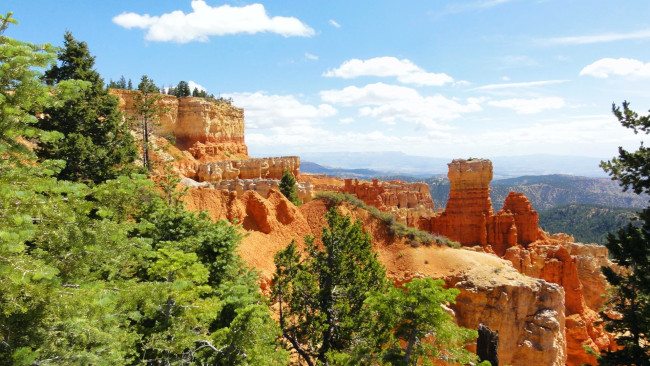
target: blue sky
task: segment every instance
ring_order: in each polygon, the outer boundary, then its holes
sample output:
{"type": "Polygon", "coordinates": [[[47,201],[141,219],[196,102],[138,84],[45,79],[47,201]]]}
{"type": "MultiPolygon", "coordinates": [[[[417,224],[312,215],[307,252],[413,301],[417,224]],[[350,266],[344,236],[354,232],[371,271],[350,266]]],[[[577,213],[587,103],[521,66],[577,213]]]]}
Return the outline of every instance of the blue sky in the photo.
{"type": "Polygon", "coordinates": [[[400,151],[412,155],[443,157],[493,157],[544,153],[609,158],[617,154],[617,146],[636,148],[643,137],[621,127],[611,113],[611,103],[629,100],[634,110],[645,115],[650,107],[650,1],[558,0],[382,1],[318,1],[302,0],[253,2],[245,1],[181,0],[98,1],[80,0],[52,1],[19,0],[3,5],[4,11],[12,11],[20,24],[9,29],[5,35],[26,41],[61,45],[65,31],[88,43],[97,68],[106,81],[124,76],[136,84],[144,73],[161,85],[177,84],[180,80],[192,81],[216,95],[233,98],[234,104],[245,109],[247,145],[252,156],[296,154],[319,151],[400,151]]]}

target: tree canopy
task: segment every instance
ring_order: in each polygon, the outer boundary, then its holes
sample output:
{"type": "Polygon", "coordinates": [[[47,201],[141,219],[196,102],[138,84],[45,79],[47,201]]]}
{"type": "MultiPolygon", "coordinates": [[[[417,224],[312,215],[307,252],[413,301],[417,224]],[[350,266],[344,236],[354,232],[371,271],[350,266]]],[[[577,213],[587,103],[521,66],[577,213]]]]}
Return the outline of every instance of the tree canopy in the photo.
{"type": "Polygon", "coordinates": [[[98,72],[93,69],[95,57],[91,56],[87,44],[76,40],[69,31],[65,33],[64,40],[64,48],[58,51],[58,62],[46,71],[43,78],[48,85],[56,85],[65,81],[76,80],[87,82],[86,87],[78,93],[61,104],[48,107],[42,110],[42,116],[38,124],[39,128],[46,131],[57,131],[63,134],[63,139],[40,141],[37,153],[41,159],[56,159],[65,161],[67,165],[56,175],[62,179],[80,181],[102,182],[128,172],[137,156],[137,148],[126,124],[122,123],[122,115],[118,109],[118,101],[116,97],[109,95],[98,72]]]}
{"type": "MultiPolygon", "coordinates": [[[[619,229],[616,234],[609,234],[607,246],[613,262],[623,267],[623,271],[615,271],[608,267],[603,267],[602,271],[612,287],[608,304],[608,311],[601,312],[607,330],[615,334],[616,343],[623,347],[615,351],[603,353],[599,359],[599,365],[650,365],[650,206],[639,213],[640,227],[630,224],[619,229]]],[[[618,156],[610,161],[601,163],[602,168],[615,180],[619,180],[624,189],[631,189],[638,194],[650,192],[650,151],[642,144],[638,150],[631,153],[620,147],[618,156]]],[[[624,127],[633,129],[635,133],[642,132],[646,134],[650,133],[650,116],[640,116],[629,108],[629,103],[623,101],[623,111],[616,105],[612,106],[613,113],[624,127]]]]}

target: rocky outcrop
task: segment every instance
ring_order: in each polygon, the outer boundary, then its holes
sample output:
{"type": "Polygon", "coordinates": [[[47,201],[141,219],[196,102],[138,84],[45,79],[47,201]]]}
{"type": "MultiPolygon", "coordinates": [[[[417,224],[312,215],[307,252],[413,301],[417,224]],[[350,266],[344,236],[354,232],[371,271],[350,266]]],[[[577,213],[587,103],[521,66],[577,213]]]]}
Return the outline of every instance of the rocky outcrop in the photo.
{"type": "MultiPolygon", "coordinates": [[[[242,196],[246,191],[253,191],[265,198],[269,196],[271,190],[279,190],[279,186],[280,180],[276,179],[225,179],[215,183],[205,182],[197,182],[188,178],[184,178],[180,183],[186,186],[194,188],[200,187],[235,192],[238,197],[242,196]]],[[[314,196],[313,186],[308,182],[297,182],[296,187],[299,199],[304,203],[312,200],[314,196]]]]}
{"type": "Polygon", "coordinates": [[[379,182],[376,178],[372,182],[360,181],[356,179],[345,179],[343,187],[339,187],[338,191],[342,193],[346,193],[355,195],[366,204],[377,208],[382,211],[387,211],[393,213],[398,220],[410,226],[416,226],[420,217],[427,216],[432,216],[434,213],[434,204],[430,195],[429,186],[425,183],[407,183],[399,180],[379,182]]]}
{"type": "Polygon", "coordinates": [[[426,217],[419,219],[419,227],[424,230],[447,237],[464,245],[470,246],[479,245],[484,246],[491,245],[494,252],[499,255],[503,255],[508,248],[518,244],[527,244],[537,239],[540,234],[538,227],[538,215],[532,208],[527,198],[522,194],[511,192],[506,200],[502,209],[495,214],[492,207],[489,185],[493,177],[491,161],[484,159],[455,159],[449,165],[450,194],[445,211],[430,218],[426,217]]]}
{"type": "Polygon", "coordinates": [[[599,264],[606,265],[606,252],[580,244],[564,242],[557,240],[549,240],[535,242],[525,249],[521,247],[512,247],[507,250],[504,258],[510,260],[515,268],[524,274],[561,285],[565,292],[567,347],[568,365],[596,364],[596,359],[585,352],[583,346],[589,346],[597,352],[604,350],[611,350],[615,347],[611,335],[607,333],[599,322],[598,314],[593,310],[599,308],[602,303],[602,298],[596,298],[595,291],[604,291],[600,294],[606,293],[606,283],[603,276],[595,273],[595,265],[600,270],[599,264]],[[589,305],[585,299],[585,293],[590,294],[589,305]],[[569,248],[576,254],[572,255],[569,248]],[[590,255],[597,254],[596,258],[590,255]]]}
{"type": "Polygon", "coordinates": [[[231,160],[200,164],[198,170],[198,180],[204,182],[216,183],[226,179],[281,179],[285,170],[289,170],[294,176],[299,176],[300,158],[296,156],[287,156],[285,157],[257,158],[241,160],[231,160]]]}
{"type": "Polygon", "coordinates": [[[340,192],[353,194],[369,205],[376,207],[381,210],[385,210],[389,207],[404,208],[412,208],[421,207],[432,210],[434,209],[434,204],[430,195],[429,186],[425,183],[408,183],[401,181],[385,181],[379,182],[376,178],[369,182],[359,181],[356,179],[344,179],[344,186],[340,188],[340,192]]]}
{"type": "MultiPolygon", "coordinates": [[[[160,120],[159,125],[154,128],[154,133],[164,137],[174,136],[177,145],[180,149],[189,151],[195,158],[200,159],[221,153],[247,155],[247,149],[244,139],[244,113],[242,109],[233,106],[225,101],[212,99],[189,97],[178,98],[170,95],[162,95],[159,103],[165,111],[160,120]]],[[[127,115],[135,116],[134,98],[139,91],[111,89],[110,93],[118,97],[120,109],[127,115]]]]}
{"type": "Polygon", "coordinates": [[[497,332],[499,337],[498,352],[499,363],[506,365],[565,365],[566,359],[565,321],[564,316],[564,295],[561,287],[543,280],[537,280],[520,275],[510,269],[494,269],[479,267],[457,276],[445,279],[448,286],[459,289],[460,293],[451,307],[455,311],[458,325],[476,330],[482,324],[497,332]]]}

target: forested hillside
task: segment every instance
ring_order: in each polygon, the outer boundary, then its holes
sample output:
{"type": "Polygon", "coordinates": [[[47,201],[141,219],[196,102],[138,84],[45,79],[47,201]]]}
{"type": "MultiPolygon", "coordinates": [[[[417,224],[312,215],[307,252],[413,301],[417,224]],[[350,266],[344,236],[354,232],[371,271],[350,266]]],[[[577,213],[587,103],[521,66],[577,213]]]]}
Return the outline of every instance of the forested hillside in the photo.
{"type": "Polygon", "coordinates": [[[539,215],[540,219],[539,224],[541,228],[550,233],[567,233],[574,236],[577,242],[607,244],[607,233],[614,232],[620,227],[627,225],[636,215],[637,211],[633,209],[623,208],[614,208],[596,205],[578,204],[571,204],[555,207],[547,210],[539,211],[539,215]]]}

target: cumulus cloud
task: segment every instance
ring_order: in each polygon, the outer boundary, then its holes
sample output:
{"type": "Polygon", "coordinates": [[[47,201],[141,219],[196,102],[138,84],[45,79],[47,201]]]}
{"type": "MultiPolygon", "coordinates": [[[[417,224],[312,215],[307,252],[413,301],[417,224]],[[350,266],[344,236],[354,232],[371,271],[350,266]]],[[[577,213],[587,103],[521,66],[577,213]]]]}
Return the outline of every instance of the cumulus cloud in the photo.
{"type": "Polygon", "coordinates": [[[326,90],[321,92],[321,99],[326,102],[348,106],[360,107],[359,112],[360,116],[376,118],[385,123],[393,124],[399,121],[410,122],[434,129],[448,129],[449,127],[440,123],[442,121],[447,121],[457,118],[466,113],[476,112],[482,110],[480,104],[482,100],[474,98],[467,100],[465,104],[441,95],[425,96],[420,95],[416,90],[411,88],[381,83],[374,83],[362,87],[350,86],[340,90],[326,90]]]}
{"type": "Polygon", "coordinates": [[[443,73],[435,73],[427,72],[407,59],[401,59],[385,56],[365,60],[357,59],[351,59],[344,62],[336,69],[329,70],[322,75],[326,77],[337,77],[347,79],[363,76],[396,77],[398,81],[408,84],[435,86],[440,86],[447,83],[451,83],[455,80],[448,75],[443,73]]]}
{"type": "Polygon", "coordinates": [[[187,82],[189,83],[188,84],[190,91],[193,91],[195,88],[199,90],[200,91],[206,91],[207,93],[207,89],[201,85],[191,80],[187,82]]]}
{"type": "Polygon", "coordinates": [[[499,107],[511,109],[515,111],[519,114],[531,114],[538,113],[544,110],[551,109],[559,109],[565,105],[564,99],[557,97],[541,97],[539,98],[528,99],[516,98],[488,102],[489,105],[499,107]]]}
{"type": "Polygon", "coordinates": [[[305,55],[306,58],[310,60],[318,60],[319,58],[319,57],[308,52],[306,52],[305,55]]]}
{"type": "Polygon", "coordinates": [[[252,92],[225,94],[224,97],[233,99],[236,106],[245,109],[246,128],[259,129],[283,126],[303,126],[313,124],[325,118],[333,116],[338,113],[337,109],[327,104],[321,104],[317,106],[308,104],[304,104],[291,95],[270,95],[264,92],[252,92]]]}
{"type": "Polygon", "coordinates": [[[178,10],[158,16],[143,15],[125,12],[112,18],[114,23],[127,29],[136,28],[147,29],[145,39],[152,41],[185,43],[193,41],[205,42],[212,36],[219,36],[243,33],[253,34],[261,32],[269,32],[279,34],[286,37],[295,36],[309,37],[315,34],[313,29],[296,18],[276,16],[270,18],[262,4],[255,4],[239,7],[234,7],[227,5],[212,7],[206,4],[204,0],[193,0],[191,4],[192,12],[186,14],[182,11],[178,10]]]}
{"type": "Polygon", "coordinates": [[[607,78],[611,75],[643,77],[650,77],[650,63],[644,63],[638,60],[626,58],[620,58],[616,59],[612,58],[603,58],[585,67],[581,70],[580,75],[588,75],[600,78],[607,78]]]}
{"type": "Polygon", "coordinates": [[[332,19],[330,19],[328,23],[336,28],[341,28],[341,25],[339,23],[332,19]]]}

